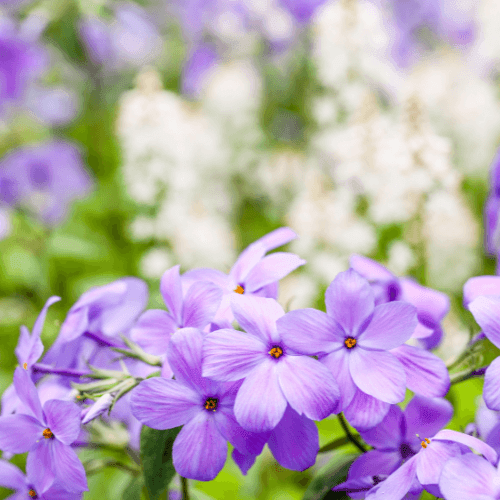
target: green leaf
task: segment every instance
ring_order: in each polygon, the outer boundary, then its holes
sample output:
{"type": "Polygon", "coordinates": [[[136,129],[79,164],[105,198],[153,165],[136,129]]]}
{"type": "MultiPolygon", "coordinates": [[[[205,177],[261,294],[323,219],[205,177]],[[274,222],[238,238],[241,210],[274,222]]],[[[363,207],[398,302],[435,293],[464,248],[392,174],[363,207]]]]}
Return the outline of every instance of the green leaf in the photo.
{"type": "Polygon", "coordinates": [[[332,488],[344,481],[351,463],[360,455],[354,454],[335,454],[327,465],[321,468],[316,476],[309,485],[304,495],[303,500],[322,500],[327,498],[332,500],[336,498],[341,499],[347,498],[345,492],[331,492],[332,488]]]}
{"type": "Polygon", "coordinates": [[[144,479],[141,477],[134,477],[127,486],[123,493],[122,500],[141,500],[142,496],[141,497],[142,490],[144,486],[144,479]]]}
{"type": "Polygon", "coordinates": [[[141,445],[140,453],[145,485],[150,500],[166,500],[168,487],[176,472],[173,465],[172,456],[172,449],[174,441],[181,428],[179,427],[173,429],[161,430],[152,429],[146,426],[143,426],[140,439],[141,445]]]}

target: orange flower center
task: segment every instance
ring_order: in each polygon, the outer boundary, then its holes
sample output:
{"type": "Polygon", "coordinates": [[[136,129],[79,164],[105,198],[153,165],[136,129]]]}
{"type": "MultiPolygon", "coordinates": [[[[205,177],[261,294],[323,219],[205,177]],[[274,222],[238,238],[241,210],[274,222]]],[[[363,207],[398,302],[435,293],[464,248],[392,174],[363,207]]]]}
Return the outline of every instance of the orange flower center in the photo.
{"type": "Polygon", "coordinates": [[[36,490],[30,489],[28,493],[30,497],[35,498],[37,497],[37,495],[35,491],[36,490]]]}
{"type": "Polygon", "coordinates": [[[237,285],[238,286],[234,289],[234,293],[235,292],[239,294],[243,294],[244,293],[244,289],[241,285],[237,285]]]}
{"type": "Polygon", "coordinates": [[[24,364],[23,362],[23,367],[26,371],[28,367],[28,364],[25,362],[24,364]]]}
{"type": "Polygon", "coordinates": [[[430,440],[427,438],[425,438],[424,441],[421,442],[421,446],[424,448],[427,448],[428,444],[430,444],[430,440]]]}
{"type": "Polygon", "coordinates": [[[216,398],[207,398],[207,399],[204,406],[206,410],[216,411],[218,404],[218,399],[216,398]]]}
{"type": "Polygon", "coordinates": [[[355,346],[357,342],[356,339],[355,339],[351,337],[347,337],[344,342],[345,346],[349,349],[351,349],[355,346]]]}
{"type": "Polygon", "coordinates": [[[283,352],[282,348],[278,346],[274,346],[268,353],[268,354],[276,359],[280,358],[283,354],[283,352]]]}
{"type": "Polygon", "coordinates": [[[54,437],[54,435],[50,429],[49,428],[45,428],[47,429],[43,430],[43,434],[42,432],[44,438],[49,439],[54,437]]]}

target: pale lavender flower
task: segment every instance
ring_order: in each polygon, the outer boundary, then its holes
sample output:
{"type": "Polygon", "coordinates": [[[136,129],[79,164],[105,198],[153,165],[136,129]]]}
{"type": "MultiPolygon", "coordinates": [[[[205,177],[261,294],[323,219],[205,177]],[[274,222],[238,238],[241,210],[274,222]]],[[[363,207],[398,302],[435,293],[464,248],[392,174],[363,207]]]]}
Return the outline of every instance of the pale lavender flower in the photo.
{"type": "Polygon", "coordinates": [[[500,276],[490,276],[486,275],[484,276],[478,276],[470,278],[464,285],[463,290],[463,303],[464,307],[468,307],[470,303],[478,297],[491,295],[496,296],[500,296],[500,276]]]}
{"type": "Polygon", "coordinates": [[[279,2],[284,8],[290,12],[297,22],[302,23],[308,23],[316,10],[324,3],[327,1],[325,0],[279,0],[279,2]]]}
{"type": "Polygon", "coordinates": [[[187,95],[194,97],[199,97],[207,77],[210,72],[216,65],[219,59],[218,55],[212,46],[208,44],[200,44],[193,49],[186,61],[182,73],[182,92],[187,95]]]}

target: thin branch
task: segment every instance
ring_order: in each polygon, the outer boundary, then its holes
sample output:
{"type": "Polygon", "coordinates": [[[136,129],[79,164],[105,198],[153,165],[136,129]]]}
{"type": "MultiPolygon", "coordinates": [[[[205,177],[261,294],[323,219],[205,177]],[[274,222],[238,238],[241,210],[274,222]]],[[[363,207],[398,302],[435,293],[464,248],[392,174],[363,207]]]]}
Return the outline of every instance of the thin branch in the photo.
{"type": "Polygon", "coordinates": [[[188,481],[186,477],[180,476],[181,485],[182,493],[182,500],[189,500],[188,481]]]}

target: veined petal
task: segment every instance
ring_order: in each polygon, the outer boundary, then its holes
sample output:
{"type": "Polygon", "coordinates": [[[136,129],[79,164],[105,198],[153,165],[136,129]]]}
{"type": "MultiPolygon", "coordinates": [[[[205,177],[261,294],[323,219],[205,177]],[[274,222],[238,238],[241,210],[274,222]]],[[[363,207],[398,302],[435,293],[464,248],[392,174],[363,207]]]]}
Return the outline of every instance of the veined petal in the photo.
{"type": "Polygon", "coordinates": [[[223,293],[221,287],[209,282],[196,282],[188,290],[184,300],[182,315],[182,325],[185,327],[191,327],[203,330],[213,319],[220,305],[223,293]]]}
{"type": "Polygon", "coordinates": [[[234,411],[238,423],[245,429],[252,432],[263,432],[271,430],[279,423],[286,409],[287,403],[279,384],[275,361],[271,359],[266,359],[249,374],[248,374],[239,390],[235,400],[234,411]]]}
{"type": "Polygon", "coordinates": [[[389,410],[391,405],[366,394],[356,388],[356,392],[351,402],[348,407],[344,409],[344,414],[350,424],[361,432],[369,429],[379,424],[383,419],[389,410]]]}
{"type": "Polygon", "coordinates": [[[56,438],[64,444],[69,445],[76,440],[80,432],[80,418],[81,410],[76,404],[70,401],[66,401],[51,399],[44,404],[44,412],[46,416],[46,421],[48,426],[56,438]]]}
{"type": "Polygon", "coordinates": [[[421,285],[411,278],[401,278],[400,283],[403,295],[401,300],[408,302],[416,307],[419,312],[425,312],[437,322],[440,322],[446,315],[449,311],[450,307],[450,301],[447,295],[439,291],[421,285]]]}
{"type": "Polygon", "coordinates": [[[325,356],[319,358],[319,361],[329,369],[333,375],[340,389],[342,401],[342,408],[343,410],[349,406],[356,392],[356,386],[350,374],[349,367],[349,353],[345,348],[341,348],[325,356]]]}
{"type": "Polygon", "coordinates": [[[65,445],[56,439],[49,442],[51,453],[52,465],[54,473],[57,479],[65,489],[70,492],[75,492],[88,491],[87,481],[84,468],[81,462],[73,449],[69,446],[65,445]]]}
{"type": "Polygon", "coordinates": [[[216,426],[215,421],[208,412],[202,411],[182,428],[174,442],[173,449],[173,463],[176,470],[181,476],[191,479],[205,481],[209,481],[215,478],[223,467],[226,460],[227,452],[227,443],[225,438],[221,436],[216,426]]]}
{"type": "Polygon", "coordinates": [[[427,485],[434,485],[438,484],[440,475],[443,467],[447,460],[453,457],[461,454],[460,447],[455,443],[447,443],[432,439],[430,444],[426,448],[421,450],[416,456],[417,468],[417,477],[419,481],[424,487],[427,485]]]}
{"type": "Polygon", "coordinates": [[[483,397],[488,408],[492,410],[500,410],[500,357],[498,357],[492,361],[486,370],[485,374],[483,392],[483,397]]]}
{"type": "Polygon", "coordinates": [[[396,357],[402,365],[406,374],[406,385],[412,391],[423,396],[430,397],[442,397],[448,392],[450,385],[450,379],[448,371],[443,361],[437,356],[423,349],[405,344],[391,350],[390,353],[396,357]]]}
{"type": "Polygon", "coordinates": [[[464,307],[465,307],[479,296],[487,296],[489,295],[500,296],[500,276],[477,276],[469,279],[465,284],[463,289],[464,303],[464,307]]]}
{"type": "Polygon", "coordinates": [[[193,389],[194,392],[198,391],[202,384],[203,335],[197,328],[184,328],[177,331],[171,338],[167,353],[167,360],[175,376],[177,381],[193,389]]]}
{"type": "Polygon", "coordinates": [[[281,466],[291,470],[302,471],[314,465],[319,449],[319,437],[317,428],[314,422],[303,415],[301,416],[288,405],[281,420],[271,433],[268,443],[268,445],[273,455],[281,466]]]}
{"type": "Polygon", "coordinates": [[[259,338],[266,343],[280,340],[276,328],[276,321],[285,314],[283,309],[274,299],[247,295],[234,294],[231,298],[231,306],[235,318],[243,329],[247,332],[259,338]]]}
{"type": "Polygon", "coordinates": [[[55,440],[47,440],[43,439],[34,449],[30,451],[27,458],[26,467],[27,478],[33,482],[36,490],[42,492],[47,490],[52,484],[55,478],[50,442],[55,440]]]}
{"type": "Polygon", "coordinates": [[[311,308],[290,311],[276,321],[278,333],[287,346],[297,352],[310,355],[327,354],[343,347],[344,335],[342,330],[336,322],[324,312],[311,308]]]}
{"type": "Polygon", "coordinates": [[[214,269],[208,268],[197,268],[184,273],[181,277],[183,291],[185,294],[194,282],[201,281],[210,282],[219,286],[224,292],[228,292],[229,290],[230,279],[228,275],[214,269]]]}
{"type": "Polygon", "coordinates": [[[371,450],[359,456],[351,465],[349,469],[348,476],[350,478],[355,478],[370,477],[378,475],[389,475],[397,469],[401,464],[401,459],[400,454],[396,451],[389,451],[371,450]]]}
{"type": "Polygon", "coordinates": [[[473,315],[476,321],[482,329],[487,337],[495,346],[500,348],[500,296],[479,296],[469,304],[469,309],[473,315]]]}
{"type": "Polygon", "coordinates": [[[203,344],[203,376],[222,381],[236,381],[244,378],[253,370],[268,358],[266,351],[266,346],[259,337],[247,333],[229,329],[220,329],[206,335],[203,344]]]}
{"type": "Polygon", "coordinates": [[[346,335],[358,336],[357,335],[361,326],[368,317],[373,313],[374,307],[374,297],[373,292],[367,280],[362,277],[352,269],[339,273],[328,287],[325,294],[325,303],[327,312],[343,329],[346,335]]]}
{"type": "Polygon", "coordinates": [[[379,263],[362,255],[352,254],[349,260],[351,269],[353,269],[369,281],[390,281],[396,279],[396,278],[389,270],[379,263]]]}
{"type": "Polygon", "coordinates": [[[170,314],[163,310],[153,310],[149,310],[143,313],[130,331],[131,338],[141,346],[148,353],[156,355],[166,354],[171,335],[177,330],[178,325],[170,314]]]}
{"type": "Polygon", "coordinates": [[[77,309],[73,306],[61,326],[60,332],[57,341],[69,342],[75,340],[87,330],[88,324],[89,306],[81,307],[77,309]]]}
{"type": "Polygon", "coordinates": [[[356,346],[349,354],[349,370],[352,378],[357,387],[367,394],[387,403],[394,404],[403,401],[405,396],[406,376],[403,367],[396,357],[387,352],[381,351],[369,351],[356,346]]]}
{"type": "Polygon", "coordinates": [[[43,424],[45,419],[43,413],[39,397],[38,392],[27,370],[21,367],[17,367],[14,374],[14,384],[18,397],[30,412],[39,422],[43,424]]]}
{"type": "Polygon", "coordinates": [[[161,278],[160,286],[160,290],[165,303],[171,315],[179,325],[181,324],[183,299],[181,281],[179,272],[180,266],[178,265],[166,271],[161,278]]]}
{"type": "Polygon", "coordinates": [[[329,370],[317,360],[304,356],[285,356],[277,364],[277,368],[279,383],[285,397],[290,405],[299,415],[303,414],[310,419],[319,421],[331,414],[340,412],[340,392],[338,384],[329,370]]]}
{"type": "Polygon", "coordinates": [[[142,423],[152,428],[159,429],[169,429],[185,424],[197,415],[203,408],[203,402],[201,397],[190,388],[174,380],[171,380],[156,377],[142,381],[132,392],[130,400],[132,414],[142,423]]]}
{"type": "Polygon", "coordinates": [[[246,475],[248,471],[253,465],[257,456],[258,455],[241,454],[238,449],[234,448],[232,452],[232,456],[233,460],[239,468],[242,474],[246,475]]]}
{"type": "Polygon", "coordinates": [[[307,262],[294,254],[285,252],[276,252],[262,258],[250,271],[244,280],[246,291],[251,292],[259,289],[269,284],[280,280],[300,266],[307,262]]]}
{"type": "Polygon", "coordinates": [[[358,337],[358,344],[364,348],[373,349],[391,349],[401,345],[411,337],[417,326],[417,322],[416,308],[409,303],[397,301],[376,305],[371,319],[365,330],[358,337]]]}
{"type": "Polygon", "coordinates": [[[367,493],[366,498],[368,500],[401,500],[410,489],[415,478],[417,465],[415,456],[408,460],[385,480],[373,488],[367,493]]]}
{"type": "Polygon", "coordinates": [[[41,498],[40,495],[37,496],[43,500],[82,500],[82,492],[69,492],[60,485],[60,482],[56,481],[50,486],[49,489],[43,492],[41,498]]]}
{"type": "Polygon", "coordinates": [[[404,438],[401,431],[404,431],[403,414],[402,410],[398,406],[392,405],[381,423],[369,430],[361,432],[361,436],[366,443],[379,449],[386,450],[399,450],[399,447],[404,438]]]}
{"type": "Polygon", "coordinates": [[[20,469],[16,466],[4,460],[0,460],[0,486],[4,488],[15,490],[26,488],[26,480],[24,475],[20,469]]]}
{"type": "Polygon", "coordinates": [[[496,469],[486,460],[471,453],[450,459],[444,466],[439,481],[439,487],[443,495],[447,498],[455,500],[494,500],[498,494],[498,482],[496,469]]]}
{"type": "Polygon", "coordinates": [[[31,416],[22,414],[9,415],[11,416],[0,417],[0,449],[7,452],[16,453],[23,453],[28,451],[33,448],[37,440],[43,439],[42,433],[45,428],[38,420],[31,416]]]}

